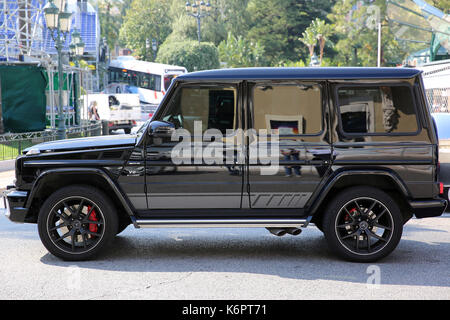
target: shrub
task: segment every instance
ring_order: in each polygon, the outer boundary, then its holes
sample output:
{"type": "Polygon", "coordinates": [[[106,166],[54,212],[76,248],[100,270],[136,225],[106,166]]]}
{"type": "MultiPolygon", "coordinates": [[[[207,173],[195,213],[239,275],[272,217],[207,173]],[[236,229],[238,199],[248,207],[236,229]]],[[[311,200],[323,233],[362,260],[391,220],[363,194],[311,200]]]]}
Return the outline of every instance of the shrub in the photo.
{"type": "Polygon", "coordinates": [[[213,69],[216,69],[220,67],[219,60],[218,51],[214,44],[205,42],[199,44],[197,41],[189,40],[180,42],[176,41],[163,43],[158,52],[158,55],[156,61],[160,63],[182,66],[186,67],[189,72],[194,71],[213,69]]]}

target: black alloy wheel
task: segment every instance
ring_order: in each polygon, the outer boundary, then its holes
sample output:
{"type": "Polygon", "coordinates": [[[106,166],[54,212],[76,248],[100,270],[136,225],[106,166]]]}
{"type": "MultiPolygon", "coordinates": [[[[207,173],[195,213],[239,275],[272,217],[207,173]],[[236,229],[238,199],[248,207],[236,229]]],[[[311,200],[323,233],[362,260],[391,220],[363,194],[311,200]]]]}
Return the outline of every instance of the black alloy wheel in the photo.
{"type": "Polygon", "coordinates": [[[45,202],[41,209],[38,220],[39,233],[44,246],[53,254],[65,260],[85,260],[90,258],[97,254],[116,234],[118,230],[118,221],[115,210],[102,192],[94,188],[87,186],[71,186],[62,189],[51,195],[45,202]]]}
{"type": "Polygon", "coordinates": [[[371,187],[355,187],[342,191],[329,205],[324,220],[323,224],[325,236],[330,247],[339,255],[348,260],[360,262],[366,262],[375,261],[384,257],[394,250],[401,238],[403,226],[401,214],[398,206],[392,198],[382,191],[371,187]]]}

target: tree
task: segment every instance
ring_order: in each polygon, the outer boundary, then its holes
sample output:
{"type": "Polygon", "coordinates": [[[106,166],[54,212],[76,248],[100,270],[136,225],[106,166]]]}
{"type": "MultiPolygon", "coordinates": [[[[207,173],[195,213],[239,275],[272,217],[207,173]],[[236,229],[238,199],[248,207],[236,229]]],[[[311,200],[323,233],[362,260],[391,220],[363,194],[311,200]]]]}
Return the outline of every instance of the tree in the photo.
{"type": "Polygon", "coordinates": [[[305,44],[308,47],[310,56],[311,58],[314,54],[314,49],[317,43],[317,39],[316,35],[314,31],[311,27],[309,27],[302,33],[302,37],[298,39],[305,44]]]}
{"type": "Polygon", "coordinates": [[[449,14],[450,14],[450,0],[431,0],[431,2],[430,4],[443,11],[444,13],[449,14]]]}
{"type": "Polygon", "coordinates": [[[323,56],[325,45],[325,43],[331,33],[331,26],[325,23],[325,21],[317,18],[311,23],[311,28],[312,28],[319,43],[320,53],[320,65],[322,65],[323,56]]]}
{"type": "Polygon", "coordinates": [[[109,47],[114,47],[117,41],[120,27],[122,22],[122,18],[117,8],[120,4],[120,0],[98,0],[98,14],[100,23],[101,37],[106,39],[109,47]]]}
{"type": "Polygon", "coordinates": [[[387,32],[387,25],[385,24],[386,4],[386,0],[377,0],[365,5],[359,6],[360,1],[354,0],[349,0],[336,3],[328,17],[332,24],[333,33],[336,38],[335,43],[335,48],[337,53],[334,59],[335,64],[341,66],[376,66],[377,62],[378,18],[383,23],[382,36],[382,65],[394,65],[402,62],[407,53],[403,47],[396,41],[392,32],[387,32]]]}
{"type": "Polygon", "coordinates": [[[251,18],[249,24],[248,38],[255,42],[259,40],[265,49],[266,57],[272,65],[276,65],[280,61],[284,61],[288,60],[295,61],[306,58],[308,54],[306,49],[299,40],[299,35],[303,33],[310,24],[311,20],[318,18],[325,19],[327,14],[332,6],[336,1],[322,0],[315,0],[313,5],[311,1],[305,0],[250,0],[247,10],[251,18]]]}
{"type": "Polygon", "coordinates": [[[134,51],[135,55],[142,60],[153,61],[153,55],[152,48],[150,47],[152,39],[156,39],[157,43],[163,43],[167,37],[171,32],[170,19],[169,14],[170,4],[170,0],[133,0],[129,9],[126,14],[123,24],[120,30],[120,40],[127,46],[134,51]]]}
{"type": "Polygon", "coordinates": [[[194,71],[212,69],[216,69],[220,67],[218,53],[217,49],[213,43],[200,42],[200,44],[195,40],[186,40],[188,41],[176,42],[165,42],[160,49],[156,61],[162,63],[182,66],[186,67],[188,71],[194,71]]]}
{"type": "MultiPolygon", "coordinates": [[[[248,12],[246,11],[248,0],[217,0],[211,1],[212,7],[210,15],[201,19],[201,40],[207,42],[211,42],[218,45],[227,38],[228,31],[236,35],[245,35],[247,30],[248,12]]],[[[170,41],[197,40],[197,24],[196,19],[186,14],[185,7],[185,1],[173,0],[169,15],[173,21],[172,26],[173,33],[170,36],[170,41]]]]}
{"type": "Polygon", "coordinates": [[[226,40],[222,41],[218,47],[220,61],[226,63],[228,67],[251,67],[262,66],[265,64],[264,57],[264,49],[259,42],[254,43],[246,39],[241,36],[235,37],[230,31],[226,40]]]}
{"type": "Polygon", "coordinates": [[[94,7],[98,7],[98,14],[100,25],[101,37],[106,39],[109,47],[113,49],[115,45],[119,43],[119,31],[123,22],[123,18],[126,12],[131,4],[132,0],[90,0],[90,2],[94,7]]]}

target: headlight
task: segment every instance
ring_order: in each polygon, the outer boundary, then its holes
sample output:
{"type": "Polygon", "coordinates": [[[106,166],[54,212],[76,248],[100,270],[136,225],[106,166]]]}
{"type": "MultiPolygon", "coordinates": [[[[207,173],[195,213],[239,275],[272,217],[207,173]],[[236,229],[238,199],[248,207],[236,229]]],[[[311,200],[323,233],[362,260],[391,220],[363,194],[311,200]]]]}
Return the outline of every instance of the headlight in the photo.
{"type": "Polygon", "coordinates": [[[36,148],[32,148],[34,149],[30,149],[26,154],[27,155],[35,155],[40,154],[40,150],[36,148]]]}

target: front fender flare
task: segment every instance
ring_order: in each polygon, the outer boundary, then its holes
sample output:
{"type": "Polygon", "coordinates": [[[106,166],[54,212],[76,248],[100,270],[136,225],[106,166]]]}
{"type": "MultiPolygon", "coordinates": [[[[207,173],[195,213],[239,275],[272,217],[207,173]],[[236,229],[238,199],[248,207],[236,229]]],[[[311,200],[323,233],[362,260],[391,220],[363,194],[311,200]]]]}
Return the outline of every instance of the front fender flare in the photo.
{"type": "Polygon", "coordinates": [[[49,177],[55,175],[78,175],[83,174],[96,175],[102,178],[108,185],[113,191],[125,209],[127,213],[130,217],[134,217],[134,212],[132,204],[130,203],[119,188],[114,182],[109,175],[102,170],[95,168],[58,168],[54,169],[50,169],[42,172],[37,178],[33,184],[29,197],[27,199],[25,206],[26,208],[30,208],[33,200],[42,188],[49,177]]]}

